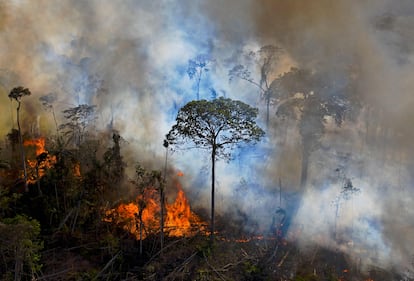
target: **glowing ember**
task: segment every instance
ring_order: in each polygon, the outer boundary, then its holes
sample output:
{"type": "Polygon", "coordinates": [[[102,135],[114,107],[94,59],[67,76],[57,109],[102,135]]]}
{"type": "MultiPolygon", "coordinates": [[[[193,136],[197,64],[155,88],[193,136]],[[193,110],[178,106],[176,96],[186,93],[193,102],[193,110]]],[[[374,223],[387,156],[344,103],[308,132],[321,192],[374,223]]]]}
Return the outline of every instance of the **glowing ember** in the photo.
{"type": "Polygon", "coordinates": [[[74,176],[79,178],[80,176],[81,178],[80,165],[79,163],[76,163],[73,168],[73,174],[74,176]]]}
{"type": "Polygon", "coordinates": [[[40,138],[27,140],[24,141],[24,147],[35,147],[35,160],[29,159],[27,161],[28,167],[29,169],[27,182],[31,184],[35,183],[43,177],[45,173],[46,168],[50,168],[56,161],[56,157],[49,155],[47,150],[45,148],[45,138],[41,137],[40,138]]]}
{"type": "MultiPolygon", "coordinates": [[[[143,229],[142,238],[160,231],[160,212],[159,195],[154,187],[148,187],[142,196],[138,197],[135,202],[119,205],[117,208],[106,211],[106,216],[105,221],[114,222],[119,225],[124,229],[131,233],[139,240],[139,230],[140,220],[139,218],[140,206],[143,206],[142,213],[142,219],[143,229]]],[[[206,224],[195,214],[191,210],[190,205],[178,181],[176,185],[178,191],[174,202],[170,204],[166,203],[165,209],[166,213],[165,218],[164,228],[166,235],[177,237],[194,235],[197,231],[205,232],[206,224]]],[[[184,176],[180,172],[177,176],[184,176]]]]}

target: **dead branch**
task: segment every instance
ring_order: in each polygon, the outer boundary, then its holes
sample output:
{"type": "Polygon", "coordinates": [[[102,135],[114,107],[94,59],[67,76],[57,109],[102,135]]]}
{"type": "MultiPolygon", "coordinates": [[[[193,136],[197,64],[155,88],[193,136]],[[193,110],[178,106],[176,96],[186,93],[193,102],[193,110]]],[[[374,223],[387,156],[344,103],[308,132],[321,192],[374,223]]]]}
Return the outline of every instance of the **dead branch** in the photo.
{"type": "Polygon", "coordinates": [[[49,279],[52,280],[56,279],[57,276],[61,275],[66,276],[66,273],[71,270],[73,269],[70,268],[68,268],[61,271],[57,272],[56,272],[46,275],[44,275],[36,279],[37,280],[45,280],[49,279]]]}
{"type": "Polygon", "coordinates": [[[278,267],[281,267],[286,259],[290,252],[290,250],[288,250],[281,260],[278,265],[278,267]]]}
{"type": "Polygon", "coordinates": [[[151,262],[159,255],[164,251],[175,244],[187,238],[185,237],[182,238],[178,240],[173,241],[167,245],[162,249],[161,249],[152,256],[145,265],[146,266],[151,262]]]}
{"type": "Polygon", "coordinates": [[[279,246],[279,245],[278,243],[274,250],[272,254],[268,259],[267,262],[269,262],[276,256],[279,246]]]}
{"type": "Polygon", "coordinates": [[[109,266],[113,264],[113,263],[119,255],[120,255],[121,251],[118,251],[108,262],[104,267],[96,276],[93,280],[97,280],[108,268],[109,266]]]}
{"type": "Polygon", "coordinates": [[[169,277],[174,274],[180,272],[182,272],[187,264],[196,256],[198,252],[197,251],[192,254],[180,265],[174,269],[171,273],[166,276],[165,280],[168,280],[169,277]]]}
{"type": "Polygon", "coordinates": [[[217,270],[216,269],[213,265],[210,264],[206,256],[205,255],[204,253],[203,255],[205,260],[208,266],[219,276],[221,280],[226,281],[226,280],[222,274],[217,270]]]}

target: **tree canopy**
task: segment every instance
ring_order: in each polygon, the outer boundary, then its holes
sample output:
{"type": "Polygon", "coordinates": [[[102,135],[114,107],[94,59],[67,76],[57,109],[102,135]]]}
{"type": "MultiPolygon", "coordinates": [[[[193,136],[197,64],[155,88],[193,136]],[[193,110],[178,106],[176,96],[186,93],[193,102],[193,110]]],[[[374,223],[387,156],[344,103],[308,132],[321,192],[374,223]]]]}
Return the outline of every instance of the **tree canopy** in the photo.
{"type": "Polygon", "coordinates": [[[240,143],[256,142],[264,135],[264,131],[256,124],[255,119],[258,113],[258,109],[250,106],[240,101],[221,97],[211,101],[203,100],[190,102],[180,109],[176,119],[176,123],[167,135],[167,139],[170,144],[182,145],[186,143],[192,143],[201,148],[214,148],[217,157],[226,158],[230,156],[226,149],[240,143]]]}

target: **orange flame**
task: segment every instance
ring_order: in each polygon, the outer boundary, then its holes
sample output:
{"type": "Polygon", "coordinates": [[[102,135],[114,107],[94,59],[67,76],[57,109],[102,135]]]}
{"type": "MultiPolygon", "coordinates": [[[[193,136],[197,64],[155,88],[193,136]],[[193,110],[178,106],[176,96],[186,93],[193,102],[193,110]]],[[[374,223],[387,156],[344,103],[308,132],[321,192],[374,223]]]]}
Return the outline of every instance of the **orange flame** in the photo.
{"type": "MultiPolygon", "coordinates": [[[[51,155],[47,154],[46,158],[40,162],[36,159],[28,159],[27,162],[29,168],[30,168],[27,181],[28,183],[32,184],[39,180],[44,176],[46,168],[50,168],[56,161],[56,157],[51,155]]],[[[25,140],[23,144],[26,147],[35,147],[35,156],[36,158],[43,153],[49,153],[45,148],[45,142],[46,142],[44,137],[39,137],[41,138],[25,140]]]]}
{"type": "Polygon", "coordinates": [[[80,165],[79,163],[76,163],[73,168],[73,175],[78,178],[82,177],[81,176],[80,165]]]}
{"type": "MultiPolygon", "coordinates": [[[[154,187],[148,187],[142,197],[140,195],[135,202],[125,204],[121,204],[116,208],[106,211],[106,216],[105,221],[114,222],[121,227],[132,234],[138,239],[140,235],[140,221],[139,217],[140,205],[143,206],[142,213],[142,223],[143,227],[142,236],[143,240],[149,234],[153,234],[160,231],[160,213],[161,209],[159,199],[159,195],[154,187]]],[[[165,209],[166,212],[165,217],[164,228],[166,235],[175,237],[192,236],[198,231],[205,232],[206,225],[191,209],[189,202],[180,184],[177,182],[176,186],[178,190],[177,195],[174,202],[170,204],[166,202],[165,209]]]]}

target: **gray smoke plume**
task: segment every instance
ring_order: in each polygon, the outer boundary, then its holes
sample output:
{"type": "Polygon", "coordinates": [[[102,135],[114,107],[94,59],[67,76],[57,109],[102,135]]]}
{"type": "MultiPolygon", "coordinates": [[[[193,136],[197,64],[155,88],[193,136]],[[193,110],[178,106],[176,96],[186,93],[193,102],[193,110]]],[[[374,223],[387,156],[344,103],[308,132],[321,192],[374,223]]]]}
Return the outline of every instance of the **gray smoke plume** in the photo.
{"type": "MultiPolygon", "coordinates": [[[[194,83],[186,74],[187,62],[200,54],[208,54],[214,61],[209,72],[205,74],[200,92],[201,98],[211,99],[212,93],[242,100],[260,108],[262,118],[265,107],[255,87],[244,81],[228,82],[228,70],[245,59],[244,54],[269,44],[277,45],[284,51],[273,77],[289,70],[292,66],[311,69],[325,75],[327,81],[352,81],[352,94],[364,105],[355,120],[347,120],[340,129],[329,123],[320,146],[310,157],[309,182],[306,190],[299,190],[301,140],[294,122],[285,126],[284,135],[279,134],[281,124],[271,109],[272,126],[266,140],[258,148],[235,151],[235,160],[229,163],[219,163],[217,201],[217,210],[246,218],[246,229],[268,230],[278,206],[292,210],[289,234],[305,246],[311,242],[343,251],[367,263],[396,268],[401,271],[412,270],[412,257],[414,253],[414,233],[412,189],[413,177],[412,121],[414,117],[413,105],[414,4],[408,0],[352,0],[288,1],[284,0],[174,1],[169,0],[145,1],[80,1],[16,0],[0,2],[0,109],[4,116],[0,120],[0,134],[5,135],[12,127],[14,107],[7,98],[8,91],[19,84],[32,90],[32,96],[24,99],[22,112],[24,127],[27,132],[38,119],[40,133],[48,134],[54,131],[53,119],[42,108],[39,97],[52,93],[57,97],[54,106],[62,123],[62,110],[84,103],[96,105],[98,113],[97,129],[105,130],[110,126],[118,130],[128,144],[123,151],[130,165],[139,160],[161,169],[165,151],[161,144],[180,107],[195,98],[194,83]],[[359,191],[346,200],[340,196],[347,178],[359,191]],[[299,202],[292,194],[303,193],[299,202]]],[[[185,188],[192,198],[191,203],[207,209],[209,205],[209,157],[195,150],[170,154],[169,164],[183,170],[186,176],[185,188]]],[[[259,79],[261,70],[252,68],[252,76],[259,79]]]]}

